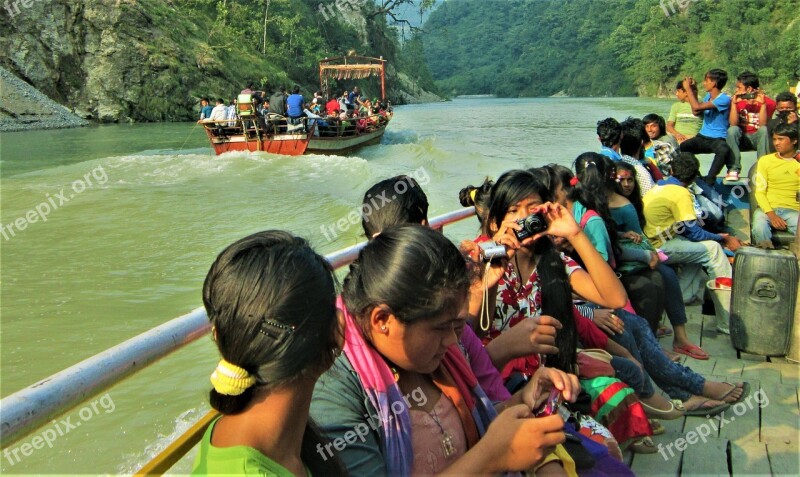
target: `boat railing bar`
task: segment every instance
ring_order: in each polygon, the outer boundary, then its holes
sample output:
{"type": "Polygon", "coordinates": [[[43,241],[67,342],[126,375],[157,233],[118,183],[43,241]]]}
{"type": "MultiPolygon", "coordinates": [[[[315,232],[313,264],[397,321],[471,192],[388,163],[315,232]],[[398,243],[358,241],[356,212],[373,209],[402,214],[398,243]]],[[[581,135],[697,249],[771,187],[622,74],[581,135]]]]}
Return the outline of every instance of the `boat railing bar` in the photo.
{"type": "MultiPolygon", "coordinates": [[[[78,405],[88,400],[127,377],[143,369],[156,361],[205,335],[211,328],[204,308],[200,307],[183,316],[178,317],[91,357],[0,400],[0,447],[5,448],[78,405]]],[[[355,260],[366,242],[331,253],[325,257],[335,270],[355,260]]],[[[430,220],[430,226],[440,230],[446,225],[474,216],[474,207],[469,207],[444,214],[430,220]]]]}
{"type": "MultiPolygon", "coordinates": [[[[380,113],[374,113],[366,116],[352,117],[342,120],[338,117],[333,117],[311,118],[304,116],[296,119],[304,126],[303,130],[298,130],[290,132],[277,131],[276,127],[279,127],[275,121],[286,121],[287,125],[291,125],[290,118],[274,113],[269,113],[263,119],[267,126],[266,133],[271,134],[279,133],[282,134],[292,134],[305,135],[309,123],[319,125],[318,121],[325,121],[337,131],[337,137],[346,136],[357,136],[359,133],[354,125],[350,129],[345,129],[340,126],[342,122],[356,121],[361,119],[372,120],[375,125],[382,126],[389,122],[392,117],[392,113],[387,113],[389,117],[380,113]]],[[[233,130],[238,134],[244,132],[245,127],[244,123],[255,121],[249,118],[244,119],[237,117],[236,118],[216,120],[205,119],[200,122],[205,129],[213,132],[229,130],[233,130]]]]}

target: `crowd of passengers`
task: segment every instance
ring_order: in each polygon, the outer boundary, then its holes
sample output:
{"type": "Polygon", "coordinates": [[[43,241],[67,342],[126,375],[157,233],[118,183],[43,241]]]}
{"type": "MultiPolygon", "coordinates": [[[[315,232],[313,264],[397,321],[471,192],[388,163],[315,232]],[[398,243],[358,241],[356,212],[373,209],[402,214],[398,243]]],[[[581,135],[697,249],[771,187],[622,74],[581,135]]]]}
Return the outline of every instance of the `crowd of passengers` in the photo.
{"type": "Polygon", "coordinates": [[[272,125],[275,132],[289,132],[294,129],[305,131],[315,125],[314,136],[336,135],[348,131],[360,132],[373,130],[387,123],[391,118],[393,109],[390,102],[384,103],[378,98],[371,100],[363,96],[357,86],[351,91],[344,90],[340,96],[332,95],[326,99],[319,90],[314,92],[310,102],[301,94],[299,85],[295,85],[289,95],[285,87],[280,87],[271,95],[267,97],[266,92],[257,90],[251,84],[236,97],[228,103],[222,98],[216,99],[216,105],[212,108],[207,98],[202,98],[199,123],[206,122],[216,124],[221,127],[235,127],[240,117],[241,107],[237,104],[241,101],[248,105],[247,111],[252,110],[261,129],[269,130],[268,124],[272,125]],[[299,127],[291,129],[290,125],[299,127]]]}
{"type": "MultiPolygon", "coordinates": [[[[555,164],[509,171],[457,192],[462,205],[475,208],[478,233],[457,245],[428,225],[428,199],[420,184],[408,175],[381,180],[364,192],[362,225],[367,241],[340,286],[330,264],[302,238],[272,229],[235,241],[218,255],[204,282],[203,300],[222,359],[211,376],[210,404],[223,415],[211,423],[201,442],[194,469],[197,474],[340,475],[463,475],[525,472],[540,475],[633,475],[621,456],[625,449],[638,453],[666,452],[670,444],[653,442],[665,429],[659,420],[718,415],[749,396],[750,384],[712,381],[676,361],[676,352],[701,361],[709,356],[686,336],[686,305],[699,298],[700,284],[708,278],[732,276],[727,254],[741,245],[734,236],[704,230],[701,168],[692,151],[659,152],[664,137],[647,120],[606,118],[597,124],[600,151],[580,154],[569,168],[555,164]],[[527,236],[521,234],[526,218],[543,219],[546,229],[527,236]],[[659,335],[673,336],[672,353],[659,345],[659,335]],[[504,251],[491,260],[484,255],[494,247],[504,251]],[[664,311],[672,326],[658,327],[664,311]],[[376,207],[375,197],[393,197],[376,207]]],[[[796,214],[799,171],[796,112],[771,130],[774,152],[757,160],[768,162],[758,207],[789,202],[796,214]],[[784,175],[794,180],[790,200],[784,175]]],[[[698,132],[678,128],[677,146],[708,134],[709,114],[701,114],[698,132]]],[[[705,78],[711,92],[723,81],[711,71],[705,78]]],[[[711,102],[689,102],[699,112],[711,102]]],[[[687,78],[683,92],[693,89],[687,78]]]]}

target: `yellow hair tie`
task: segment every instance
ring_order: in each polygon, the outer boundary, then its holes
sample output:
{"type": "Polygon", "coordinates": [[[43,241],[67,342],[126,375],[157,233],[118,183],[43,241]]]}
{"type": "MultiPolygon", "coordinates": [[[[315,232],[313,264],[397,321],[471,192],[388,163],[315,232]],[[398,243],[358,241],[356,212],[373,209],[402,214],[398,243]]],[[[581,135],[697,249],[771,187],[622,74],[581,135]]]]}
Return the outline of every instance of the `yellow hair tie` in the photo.
{"type": "Polygon", "coordinates": [[[475,199],[477,191],[477,189],[473,189],[469,194],[470,197],[474,205],[475,202],[475,199]]]}
{"type": "Polygon", "coordinates": [[[212,374],[210,380],[215,390],[219,393],[225,395],[236,396],[241,394],[256,383],[256,378],[248,373],[246,370],[227,361],[222,359],[212,374]]]}

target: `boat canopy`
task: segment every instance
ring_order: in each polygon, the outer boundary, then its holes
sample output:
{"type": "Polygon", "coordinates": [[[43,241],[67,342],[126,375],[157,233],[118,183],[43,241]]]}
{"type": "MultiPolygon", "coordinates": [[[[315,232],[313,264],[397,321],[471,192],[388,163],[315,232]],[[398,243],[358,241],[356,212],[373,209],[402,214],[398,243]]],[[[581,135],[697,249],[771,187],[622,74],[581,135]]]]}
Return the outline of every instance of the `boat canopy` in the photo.
{"type": "Polygon", "coordinates": [[[381,80],[381,100],[385,102],[385,65],[386,61],[382,58],[377,58],[361,56],[341,56],[343,57],[327,58],[319,62],[320,73],[320,86],[323,91],[327,92],[331,91],[328,85],[330,79],[341,80],[362,79],[374,76],[379,76],[381,80]]]}

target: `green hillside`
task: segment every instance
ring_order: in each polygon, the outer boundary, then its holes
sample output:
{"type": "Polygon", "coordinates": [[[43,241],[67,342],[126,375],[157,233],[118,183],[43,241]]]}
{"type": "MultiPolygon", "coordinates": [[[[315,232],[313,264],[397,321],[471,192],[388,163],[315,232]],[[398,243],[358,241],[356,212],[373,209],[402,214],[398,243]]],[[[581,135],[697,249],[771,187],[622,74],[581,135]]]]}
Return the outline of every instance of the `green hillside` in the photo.
{"type": "MultiPolygon", "coordinates": [[[[231,98],[249,83],[270,88],[297,83],[307,92],[318,89],[318,60],[353,53],[384,58],[389,61],[387,95],[396,102],[415,100],[412,92],[435,89],[424,62],[407,61],[395,28],[387,22],[387,14],[381,10],[382,2],[355,0],[142,0],[131,1],[98,0],[55,0],[20,4],[20,10],[0,15],[0,51],[0,65],[83,117],[101,121],[176,121],[196,118],[200,96],[231,98]]],[[[372,96],[379,93],[379,82],[367,80],[365,91],[372,96]]],[[[418,4],[426,0],[405,0],[399,4],[418,4]]],[[[421,58],[418,46],[412,56],[421,58]]],[[[352,88],[352,83],[342,83],[342,87],[352,88]]]]}
{"type": "Polygon", "coordinates": [[[572,96],[668,95],[677,80],[685,75],[701,76],[708,69],[716,67],[726,69],[732,77],[746,70],[756,71],[769,92],[784,90],[800,69],[800,2],[796,0],[662,0],[496,0],[451,0],[441,4],[428,18],[422,38],[427,63],[436,83],[445,94],[495,94],[501,96],[549,96],[562,92],[572,96]]]}

